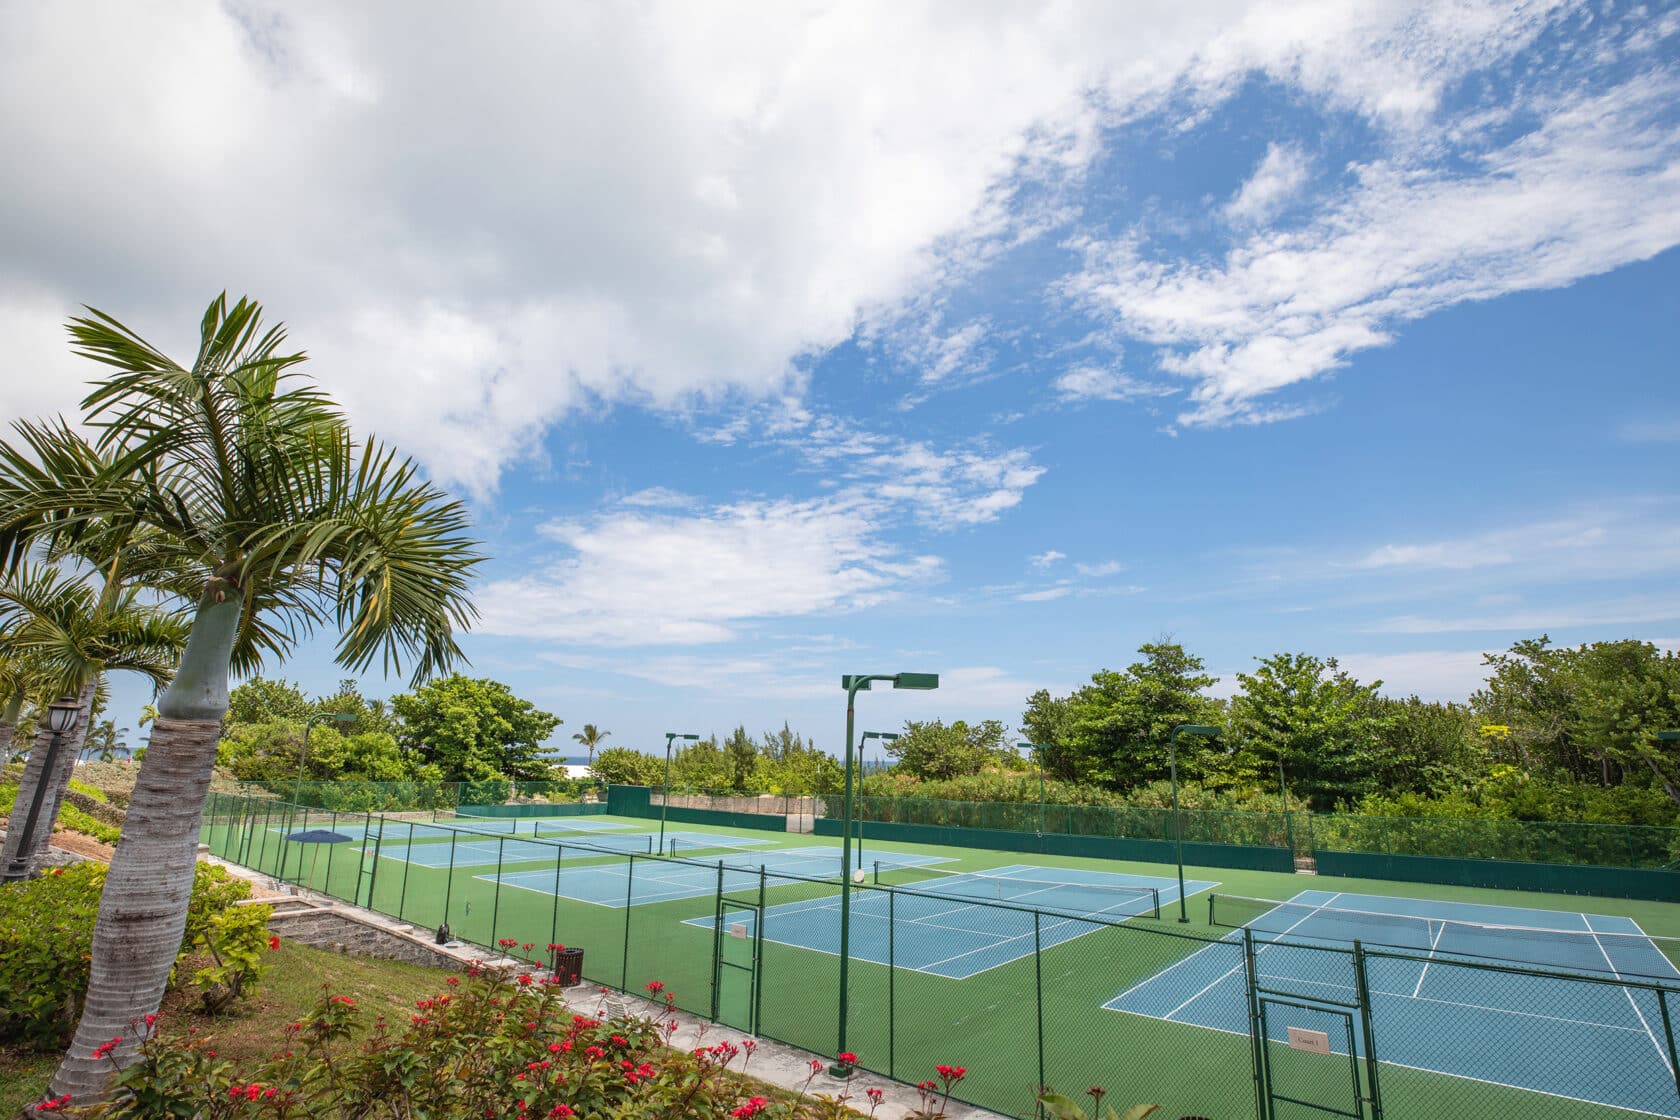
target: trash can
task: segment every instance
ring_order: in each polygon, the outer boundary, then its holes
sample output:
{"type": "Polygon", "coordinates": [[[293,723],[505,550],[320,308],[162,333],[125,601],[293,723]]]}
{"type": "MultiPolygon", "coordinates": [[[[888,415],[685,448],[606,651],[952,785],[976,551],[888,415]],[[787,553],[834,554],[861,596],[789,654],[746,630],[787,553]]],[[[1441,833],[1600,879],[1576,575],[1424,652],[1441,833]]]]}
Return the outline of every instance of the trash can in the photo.
{"type": "Polygon", "coordinates": [[[570,987],[581,983],[584,952],[581,948],[558,948],[553,955],[552,967],[555,977],[561,986],[570,987]]]}

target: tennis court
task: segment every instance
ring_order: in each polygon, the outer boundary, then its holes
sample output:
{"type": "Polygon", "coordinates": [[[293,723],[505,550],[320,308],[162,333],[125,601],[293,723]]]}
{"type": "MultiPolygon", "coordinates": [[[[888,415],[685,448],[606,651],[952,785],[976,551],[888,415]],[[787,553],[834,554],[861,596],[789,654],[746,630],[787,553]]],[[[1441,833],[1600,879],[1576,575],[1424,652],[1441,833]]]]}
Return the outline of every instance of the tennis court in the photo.
{"type": "MultiPolygon", "coordinates": [[[[1335,1007],[1358,1006],[1350,946],[1355,939],[1366,945],[1367,1010],[1382,1042],[1377,1054],[1380,1062],[1648,1113],[1650,1101],[1674,1100],[1675,1074],[1658,993],[1639,983],[1680,980],[1680,971],[1631,917],[1308,890],[1283,903],[1214,897],[1209,909],[1218,924],[1243,925],[1254,931],[1257,988],[1335,1007]],[[1592,984],[1522,971],[1531,967],[1600,980],[1592,984]]],[[[1105,1003],[1109,1010],[1246,1035],[1243,966],[1208,946],[1105,1003]]],[[[1282,1022],[1272,1025],[1267,1037],[1285,1042],[1282,1022]]],[[[1332,1052],[1347,1054],[1347,1044],[1332,1033],[1332,1052]]],[[[1361,1055],[1365,1045],[1355,1032],[1353,1044],[1361,1055]]]]}
{"type": "MultiPolygon", "coordinates": [[[[576,830],[558,835],[539,834],[545,842],[485,836],[482,840],[463,836],[453,844],[425,838],[411,844],[385,839],[378,848],[380,857],[434,869],[491,866],[524,862],[586,859],[611,854],[649,854],[655,847],[656,834],[639,832],[604,834],[576,830]]],[[[736,847],[769,844],[762,838],[686,832],[667,833],[667,841],[684,845],[685,852],[722,846],[736,847]]]]}
{"type": "MultiPolygon", "coordinates": [[[[581,866],[559,877],[559,896],[610,908],[655,903],[712,895],[719,889],[719,864],[723,867],[723,889],[726,893],[757,892],[761,865],[771,873],[821,879],[839,877],[841,850],[835,847],[815,846],[802,848],[749,850],[718,849],[695,856],[689,863],[653,859],[638,863],[632,875],[625,862],[581,866]]],[[[549,871],[503,872],[498,879],[504,885],[552,896],[555,892],[555,875],[549,871]]],[[[892,857],[906,867],[949,862],[949,858],[903,854],[892,857]]],[[[476,878],[494,882],[498,876],[488,875],[476,878]]]]}
{"type": "MultiPolygon", "coordinates": [[[[1019,864],[970,873],[941,872],[900,862],[889,875],[883,863],[883,881],[905,880],[894,890],[860,890],[852,893],[849,957],[952,979],[965,979],[1103,928],[1093,917],[1110,922],[1155,913],[1168,894],[1177,902],[1177,882],[1166,878],[1019,864]],[[1035,919],[1034,910],[1051,912],[1035,919]]],[[[839,955],[839,900],[836,896],[769,906],[763,912],[765,941],[839,955]]],[[[754,934],[752,917],[734,913],[729,921],[754,934]]],[[[1189,881],[1185,888],[1190,895],[1213,888],[1214,882],[1189,881]]],[[[687,923],[711,928],[714,918],[697,918],[687,923]]]]}

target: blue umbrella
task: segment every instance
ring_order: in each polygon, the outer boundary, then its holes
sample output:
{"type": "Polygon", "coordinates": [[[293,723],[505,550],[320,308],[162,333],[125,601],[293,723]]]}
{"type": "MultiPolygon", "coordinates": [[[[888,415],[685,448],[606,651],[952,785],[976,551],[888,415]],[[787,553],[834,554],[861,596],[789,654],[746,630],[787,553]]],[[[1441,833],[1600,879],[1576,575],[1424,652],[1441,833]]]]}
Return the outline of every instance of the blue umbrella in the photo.
{"type": "MultiPolygon", "coordinates": [[[[308,844],[331,844],[350,841],[352,837],[325,829],[308,829],[289,834],[285,837],[286,841],[308,844]]],[[[319,855],[318,850],[311,862],[310,881],[313,881],[315,867],[319,855]]]]}

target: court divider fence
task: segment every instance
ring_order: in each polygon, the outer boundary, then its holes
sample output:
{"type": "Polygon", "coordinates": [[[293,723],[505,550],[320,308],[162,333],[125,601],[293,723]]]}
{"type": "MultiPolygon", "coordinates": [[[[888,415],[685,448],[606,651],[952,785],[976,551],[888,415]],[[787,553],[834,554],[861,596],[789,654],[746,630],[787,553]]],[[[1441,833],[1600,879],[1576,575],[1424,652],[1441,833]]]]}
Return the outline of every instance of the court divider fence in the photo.
{"type": "Polygon", "coordinates": [[[1261,940],[1249,929],[1220,935],[1168,921],[1111,920],[869,883],[853,886],[848,991],[840,993],[838,881],[693,859],[637,851],[646,834],[576,821],[546,829],[518,818],[471,829],[435,812],[398,816],[297,805],[259,794],[217,792],[208,803],[201,837],[214,854],[271,876],[479,946],[542,962],[556,944],[584,950],[583,977],[626,994],[629,1011],[656,1013],[647,985],[659,981],[678,1007],[745,1034],[775,1039],[824,1055],[853,1051],[864,1070],[915,1083],[933,1076],[937,1063],[967,1067],[955,1097],[1014,1117],[1034,1117],[1037,1089],[1048,1085],[1075,1097],[1100,1084],[1111,1101],[1160,1103],[1167,1117],[1273,1120],[1325,1114],[1395,1120],[1466,1116],[1560,1120],[1635,1113],[1680,1118],[1675,1034],[1680,985],[1444,959],[1432,953],[1261,940]],[[343,838],[310,844],[288,839],[308,829],[343,838]]]}

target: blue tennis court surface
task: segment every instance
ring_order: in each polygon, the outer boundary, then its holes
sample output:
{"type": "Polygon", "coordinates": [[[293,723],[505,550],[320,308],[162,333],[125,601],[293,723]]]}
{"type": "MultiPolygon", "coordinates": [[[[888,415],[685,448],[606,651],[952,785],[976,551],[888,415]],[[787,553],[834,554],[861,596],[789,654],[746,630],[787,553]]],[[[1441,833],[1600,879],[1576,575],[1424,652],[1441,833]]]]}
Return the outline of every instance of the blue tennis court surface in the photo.
{"type": "MultiPolygon", "coordinates": [[[[654,834],[631,832],[601,835],[573,831],[570,835],[543,836],[545,842],[488,836],[482,839],[463,836],[451,843],[447,840],[421,839],[411,845],[386,838],[379,847],[379,856],[430,868],[464,868],[539,861],[551,864],[557,859],[574,860],[603,857],[614,853],[647,854],[653,850],[654,834]]],[[[732,846],[771,843],[760,838],[681,832],[667,834],[668,839],[679,838],[693,849],[708,843],[722,843],[732,846]]]]}
{"type": "MultiPolygon", "coordinates": [[[[699,897],[716,893],[718,886],[718,864],[723,863],[725,893],[757,892],[760,864],[770,872],[819,879],[839,877],[841,850],[837,847],[814,846],[801,848],[703,854],[685,862],[662,860],[636,861],[633,879],[627,862],[580,866],[561,874],[559,885],[561,897],[608,907],[626,906],[628,886],[632,905],[699,897]]],[[[551,895],[556,891],[553,871],[503,872],[499,880],[505,885],[551,895]]],[[[951,861],[947,858],[894,853],[892,858],[905,866],[919,866],[951,861]]],[[[772,879],[767,886],[774,888],[779,884],[772,879]]],[[[495,880],[495,874],[478,878],[495,880]]]]}
{"type": "MultiPolygon", "coordinates": [[[[1455,962],[1512,964],[1614,980],[1680,981],[1680,972],[1631,918],[1453,902],[1309,891],[1255,914],[1245,924],[1255,932],[1258,987],[1268,991],[1345,1004],[1357,1004],[1351,954],[1344,951],[1355,938],[1367,945],[1368,1006],[1383,1062],[1651,1114],[1651,1103],[1676,1101],[1674,1072],[1662,1036],[1662,1010],[1652,989],[1462,967],[1455,962]],[[1403,957],[1381,955],[1389,946],[1411,954],[1403,957]]],[[[1231,954],[1209,946],[1107,1002],[1107,1009],[1247,1035],[1245,977],[1231,954]]],[[[1659,1115],[1680,1116],[1680,1108],[1672,1103],[1659,1115]]]]}
{"type": "MultiPolygon", "coordinates": [[[[1117,921],[1152,910],[1156,891],[1163,906],[1178,899],[1175,879],[1032,865],[1014,865],[885,890],[862,890],[852,893],[849,953],[852,958],[961,980],[1032,954],[1037,943],[1048,949],[1103,927],[1074,915],[1117,921]],[[1035,920],[1030,908],[1052,912],[1039,919],[1035,937],[1035,920]],[[995,906],[1000,897],[1021,909],[995,906]]],[[[837,955],[840,928],[838,896],[765,907],[764,937],[766,941],[837,955]]],[[[752,915],[731,914],[729,923],[754,934],[752,915]]],[[[1185,889],[1192,895],[1216,886],[1213,882],[1189,881],[1185,889]]],[[[711,928],[715,919],[697,917],[688,923],[711,928]]]]}

